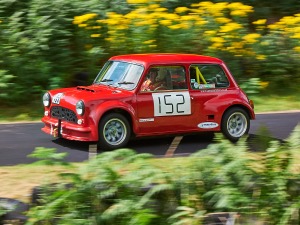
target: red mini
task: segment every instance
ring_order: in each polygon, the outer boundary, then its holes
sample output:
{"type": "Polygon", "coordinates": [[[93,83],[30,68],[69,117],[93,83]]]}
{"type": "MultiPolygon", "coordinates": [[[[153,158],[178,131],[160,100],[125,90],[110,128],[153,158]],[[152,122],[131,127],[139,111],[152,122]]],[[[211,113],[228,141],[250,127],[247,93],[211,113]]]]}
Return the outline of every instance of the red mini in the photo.
{"type": "Polygon", "coordinates": [[[132,137],[164,135],[179,135],[198,132],[221,132],[232,141],[236,141],[250,130],[250,120],[255,119],[253,103],[240,88],[222,60],[212,57],[189,54],[133,54],[127,55],[114,56],[107,61],[92,84],[88,86],[81,86],[51,90],[44,94],[43,101],[45,111],[42,120],[45,126],[41,130],[51,135],[71,140],[98,142],[100,149],[109,150],[124,147],[132,137]]]}

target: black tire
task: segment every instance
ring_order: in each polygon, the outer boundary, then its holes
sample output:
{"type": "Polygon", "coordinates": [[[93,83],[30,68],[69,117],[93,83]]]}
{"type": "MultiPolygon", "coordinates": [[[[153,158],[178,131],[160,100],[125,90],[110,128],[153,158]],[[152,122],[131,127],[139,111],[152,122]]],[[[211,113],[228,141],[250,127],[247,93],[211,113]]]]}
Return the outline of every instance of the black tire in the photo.
{"type": "Polygon", "coordinates": [[[238,107],[234,107],[229,109],[224,113],[221,124],[221,130],[225,137],[229,139],[230,141],[235,142],[239,140],[243,135],[248,134],[250,127],[250,121],[248,113],[243,109],[238,107]]]}
{"type": "Polygon", "coordinates": [[[121,114],[117,113],[112,113],[105,115],[101,120],[99,124],[99,140],[98,145],[99,149],[104,150],[112,150],[124,147],[128,142],[130,138],[131,134],[131,128],[129,123],[125,116],[121,114]]]}

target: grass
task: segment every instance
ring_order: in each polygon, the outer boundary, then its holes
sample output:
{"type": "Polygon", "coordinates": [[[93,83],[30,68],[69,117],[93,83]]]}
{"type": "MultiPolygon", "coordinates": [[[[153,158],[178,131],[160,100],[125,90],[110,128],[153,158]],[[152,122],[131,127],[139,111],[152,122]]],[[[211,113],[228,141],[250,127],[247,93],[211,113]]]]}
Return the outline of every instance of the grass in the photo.
{"type": "Polygon", "coordinates": [[[299,96],[290,95],[284,96],[277,95],[271,94],[273,95],[257,96],[250,98],[254,101],[256,114],[257,113],[267,112],[276,111],[299,110],[300,110],[300,101],[299,96]]]}
{"type": "MultiPolygon", "coordinates": [[[[17,199],[24,202],[30,202],[30,197],[32,190],[34,187],[49,183],[53,183],[61,181],[61,177],[57,174],[64,173],[78,173],[81,167],[85,165],[85,161],[81,163],[72,163],[71,167],[42,165],[26,164],[19,165],[13,166],[6,166],[0,167],[0,182],[1,186],[0,191],[0,197],[11,198],[17,199]]],[[[168,158],[154,159],[150,162],[164,171],[169,172],[174,170],[178,170],[178,164],[182,168],[188,167],[191,162],[188,157],[181,158],[168,158]]]]}

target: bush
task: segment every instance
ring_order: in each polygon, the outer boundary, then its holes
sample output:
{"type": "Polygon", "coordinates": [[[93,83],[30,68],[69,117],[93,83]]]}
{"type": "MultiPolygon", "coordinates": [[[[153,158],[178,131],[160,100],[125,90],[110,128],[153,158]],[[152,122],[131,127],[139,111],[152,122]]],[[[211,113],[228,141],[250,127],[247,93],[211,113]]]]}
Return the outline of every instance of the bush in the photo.
{"type": "MultiPolygon", "coordinates": [[[[272,141],[267,144],[261,144],[256,146],[268,146],[260,153],[250,153],[245,139],[234,144],[224,139],[220,136],[216,137],[216,144],[211,144],[207,149],[199,151],[187,159],[191,163],[179,166],[174,170],[167,168],[168,172],[159,168],[151,163],[152,154],[137,154],[131,150],[124,149],[103,153],[91,160],[77,173],[60,174],[66,181],[60,184],[48,184],[38,189],[38,197],[37,206],[31,209],[29,213],[30,220],[28,224],[170,224],[201,224],[204,218],[210,218],[211,213],[222,212],[235,212],[223,214],[234,220],[237,213],[241,215],[240,219],[241,224],[252,224],[261,220],[266,224],[286,225],[299,223],[300,191],[299,187],[300,181],[298,161],[298,152],[300,148],[300,126],[297,126],[291,136],[284,142],[272,141]]],[[[48,165],[55,165],[62,155],[57,155],[53,152],[46,149],[39,148],[37,154],[32,154],[40,157],[48,165]],[[55,163],[48,163],[52,158],[55,163]],[[51,152],[55,155],[50,157],[51,152]]]]}

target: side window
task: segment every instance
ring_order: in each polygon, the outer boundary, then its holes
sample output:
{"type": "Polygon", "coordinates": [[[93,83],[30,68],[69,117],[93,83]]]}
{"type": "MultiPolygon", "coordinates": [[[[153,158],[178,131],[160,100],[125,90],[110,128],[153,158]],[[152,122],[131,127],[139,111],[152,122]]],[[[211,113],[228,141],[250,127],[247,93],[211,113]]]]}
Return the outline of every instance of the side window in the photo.
{"type": "Polygon", "coordinates": [[[225,73],[219,65],[203,64],[194,64],[196,65],[191,65],[189,70],[190,74],[190,78],[191,88],[194,89],[199,89],[218,88],[224,88],[229,86],[229,82],[225,73]]]}
{"type": "Polygon", "coordinates": [[[142,85],[141,90],[143,92],[153,91],[174,90],[187,89],[186,75],[184,67],[180,66],[156,66],[149,68],[149,69],[145,78],[142,85]]]}

